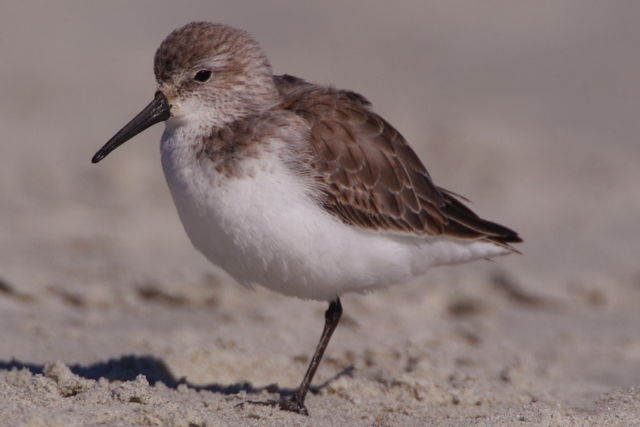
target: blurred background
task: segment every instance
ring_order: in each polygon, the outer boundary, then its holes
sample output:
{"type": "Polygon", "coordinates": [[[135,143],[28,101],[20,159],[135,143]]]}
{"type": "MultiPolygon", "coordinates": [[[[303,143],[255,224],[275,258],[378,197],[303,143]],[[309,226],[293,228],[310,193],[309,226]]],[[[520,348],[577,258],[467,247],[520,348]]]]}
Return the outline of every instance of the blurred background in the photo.
{"type": "MultiPolygon", "coordinates": [[[[222,1],[173,2],[144,0],[135,2],[29,1],[0,4],[0,276],[8,293],[39,298],[54,312],[65,311],[51,302],[59,293],[68,301],[105,308],[117,293],[134,306],[136,296],[127,297],[139,284],[160,283],[174,298],[184,298],[190,285],[205,277],[224,289],[232,281],[206,262],[191,246],[177,217],[161,171],[158,146],[162,125],[150,129],[97,165],[89,164],[95,151],[150,100],[155,90],[152,61],[156,47],[170,31],[192,20],[216,21],[249,30],[264,47],[276,73],[289,73],[316,82],[359,91],[371,100],[378,112],[396,126],[411,143],[438,184],[470,198],[478,214],[516,229],[525,240],[520,255],[433,272],[432,280],[464,283],[499,269],[514,277],[528,293],[564,297],[577,285],[599,290],[594,297],[638,302],[640,237],[640,140],[640,3],[633,1],[438,1],[326,0],[321,2],[273,1],[250,2],[222,1]]],[[[17,337],[2,355],[42,361],[49,353],[70,361],[91,361],[109,354],[102,345],[86,341],[88,352],[79,356],[67,347],[21,340],[17,337]]],[[[269,308],[258,303],[262,297],[290,307],[303,304],[262,292],[255,296],[231,285],[232,301],[255,301],[251,307],[269,317],[269,308]]],[[[19,325],[23,320],[5,302],[3,325],[19,325]]],[[[43,327],[51,322],[32,313],[26,317],[43,327]]],[[[630,316],[616,322],[632,327],[639,317],[630,316]]],[[[92,316],[83,311],[76,320],[80,324],[92,316]]],[[[387,299],[403,293],[394,287],[386,295],[387,299]]],[[[310,327],[319,329],[320,313],[310,327]]],[[[630,362],[640,359],[638,346],[630,362]]],[[[623,383],[624,371],[612,383],[623,383]]],[[[418,286],[411,292],[427,292],[418,286]]]]}
{"type": "Polygon", "coordinates": [[[0,263],[2,277],[42,281],[59,271],[70,271],[82,282],[102,268],[127,274],[149,274],[146,259],[162,270],[209,268],[192,252],[175,214],[159,165],[160,125],[142,135],[103,164],[91,166],[90,156],[152,97],[155,86],[151,62],[158,44],[171,30],[192,20],[214,20],[247,29],[263,44],[275,71],[361,92],[411,141],[438,184],[469,197],[480,214],[513,227],[524,237],[523,256],[498,261],[549,281],[595,274],[638,276],[640,194],[638,161],[640,154],[640,50],[639,4],[632,1],[440,2],[406,1],[392,6],[383,1],[341,1],[310,4],[291,1],[245,2],[192,2],[188,5],[151,1],[102,3],[28,1],[2,4],[0,18],[2,153],[0,157],[0,263]]]}

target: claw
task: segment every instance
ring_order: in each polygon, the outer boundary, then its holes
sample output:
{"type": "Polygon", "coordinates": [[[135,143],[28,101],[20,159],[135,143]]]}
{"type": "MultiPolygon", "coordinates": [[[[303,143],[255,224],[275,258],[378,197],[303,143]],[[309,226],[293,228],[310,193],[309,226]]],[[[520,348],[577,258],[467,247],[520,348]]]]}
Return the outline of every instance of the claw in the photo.
{"type": "Polygon", "coordinates": [[[308,416],[309,414],[308,410],[305,405],[300,403],[295,400],[291,399],[282,398],[278,400],[256,401],[246,401],[238,403],[235,407],[244,407],[245,404],[252,404],[257,405],[277,407],[282,410],[284,410],[302,415],[308,416]]]}
{"type": "Polygon", "coordinates": [[[293,399],[281,399],[277,402],[281,410],[285,410],[303,415],[309,416],[308,410],[304,404],[297,401],[293,399]]]}

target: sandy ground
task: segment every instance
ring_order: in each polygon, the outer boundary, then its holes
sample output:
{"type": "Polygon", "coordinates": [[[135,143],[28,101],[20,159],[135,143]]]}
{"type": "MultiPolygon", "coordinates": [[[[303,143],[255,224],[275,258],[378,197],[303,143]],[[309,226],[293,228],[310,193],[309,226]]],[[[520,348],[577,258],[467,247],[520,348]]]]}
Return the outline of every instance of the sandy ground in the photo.
{"type": "Polygon", "coordinates": [[[16,2],[2,5],[0,16],[0,128],[0,426],[170,425],[640,425],[640,230],[639,158],[640,64],[640,6],[631,2],[405,2],[393,8],[383,1],[333,1],[313,5],[290,1],[179,3],[152,2],[88,4],[81,2],[16,2]],[[240,402],[287,396],[299,382],[322,327],[325,304],[285,298],[262,289],[244,290],[193,251],[179,223],[160,171],[157,143],[161,129],[154,127],[95,167],[88,163],[94,151],[149,100],[154,90],[151,61],[155,48],[170,30],[194,19],[214,20],[246,28],[262,42],[276,70],[363,92],[412,143],[438,183],[471,198],[478,213],[518,229],[525,239],[523,255],[439,270],[413,283],[364,296],[344,297],[345,316],[331,343],[308,400],[310,418],[240,402]]]}

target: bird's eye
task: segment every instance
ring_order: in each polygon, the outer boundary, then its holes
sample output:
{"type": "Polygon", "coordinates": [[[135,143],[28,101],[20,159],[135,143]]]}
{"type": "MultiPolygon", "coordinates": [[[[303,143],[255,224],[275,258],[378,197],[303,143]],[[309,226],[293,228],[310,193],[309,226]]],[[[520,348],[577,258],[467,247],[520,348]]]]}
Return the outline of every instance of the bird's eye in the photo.
{"type": "Polygon", "coordinates": [[[200,70],[195,74],[194,79],[195,80],[199,82],[205,82],[209,80],[212,74],[213,73],[209,70],[200,70]]]}

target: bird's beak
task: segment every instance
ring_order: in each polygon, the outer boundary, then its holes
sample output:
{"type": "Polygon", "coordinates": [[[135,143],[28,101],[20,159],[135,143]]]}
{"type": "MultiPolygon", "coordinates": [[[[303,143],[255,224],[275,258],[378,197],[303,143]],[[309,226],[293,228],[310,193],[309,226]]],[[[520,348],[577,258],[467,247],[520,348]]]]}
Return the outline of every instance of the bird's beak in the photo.
{"type": "Polygon", "coordinates": [[[159,122],[168,120],[170,117],[170,111],[171,107],[166,97],[162,92],[158,91],[155,95],[154,99],[136,116],[111,138],[92,158],[92,163],[97,163],[122,144],[153,125],[159,122]]]}

